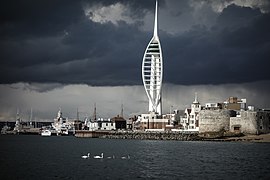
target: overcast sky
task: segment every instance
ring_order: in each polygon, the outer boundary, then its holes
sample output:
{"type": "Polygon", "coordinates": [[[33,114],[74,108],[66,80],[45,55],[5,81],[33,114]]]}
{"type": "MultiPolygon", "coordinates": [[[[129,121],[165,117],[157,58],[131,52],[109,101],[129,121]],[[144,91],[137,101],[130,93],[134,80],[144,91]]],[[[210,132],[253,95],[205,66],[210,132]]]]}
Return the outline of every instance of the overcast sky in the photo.
{"type": "MultiPolygon", "coordinates": [[[[155,0],[56,0],[52,1],[44,0],[8,0],[1,1],[0,13],[0,120],[14,119],[18,107],[25,120],[29,117],[30,108],[33,107],[34,115],[37,119],[53,119],[59,107],[63,109],[64,116],[75,118],[77,106],[82,117],[93,114],[93,105],[96,101],[99,115],[105,117],[111,117],[120,113],[120,107],[123,102],[125,116],[146,112],[148,106],[146,94],[144,90],[141,75],[141,64],[144,51],[153,34],[155,0]]],[[[270,22],[270,0],[159,0],[159,35],[162,47],[164,67],[163,112],[168,112],[170,106],[180,109],[188,107],[194,98],[194,93],[198,92],[199,99],[202,103],[223,101],[230,96],[237,96],[241,98],[247,98],[248,103],[263,108],[270,108],[270,22]]]]}

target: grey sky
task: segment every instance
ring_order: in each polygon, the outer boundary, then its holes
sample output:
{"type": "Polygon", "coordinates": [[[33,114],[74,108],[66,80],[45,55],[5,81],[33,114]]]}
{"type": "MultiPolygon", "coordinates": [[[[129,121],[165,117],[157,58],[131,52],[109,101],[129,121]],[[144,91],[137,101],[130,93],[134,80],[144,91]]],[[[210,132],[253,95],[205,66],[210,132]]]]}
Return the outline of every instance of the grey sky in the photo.
{"type": "MultiPolygon", "coordinates": [[[[147,107],[146,96],[142,88],[141,71],[142,57],[147,44],[152,36],[155,0],[89,0],[75,1],[69,0],[41,1],[29,0],[23,1],[11,0],[1,2],[0,11],[0,93],[1,115],[2,119],[14,113],[19,105],[25,112],[31,106],[42,107],[37,110],[42,118],[51,118],[58,106],[66,107],[69,116],[76,107],[91,108],[93,101],[109,109],[101,113],[105,116],[115,114],[120,111],[121,101],[126,105],[128,115],[132,113],[141,112],[147,107]],[[70,87],[81,89],[88,89],[77,99],[67,98],[70,87]],[[19,85],[25,88],[19,88],[13,91],[8,88],[19,85]],[[134,87],[138,90],[134,96],[134,87]],[[95,94],[97,87],[100,94],[95,94]],[[30,93],[25,100],[26,92],[30,93]],[[116,105],[109,106],[110,102],[116,105]]],[[[261,106],[270,107],[269,101],[265,102],[265,98],[270,99],[267,93],[260,92],[270,92],[269,86],[270,78],[269,68],[270,62],[270,34],[269,16],[270,4],[268,0],[219,0],[215,1],[203,0],[199,1],[191,0],[159,0],[159,34],[163,50],[164,68],[164,98],[163,102],[165,109],[172,104],[182,109],[193,97],[182,96],[183,90],[191,91],[195,86],[198,94],[205,94],[202,100],[212,99],[211,94],[215,94],[221,100],[231,95],[242,95],[261,106]],[[170,98],[180,101],[171,103],[170,98]],[[230,91],[229,85],[234,86],[230,91]]]]}
{"type": "MultiPolygon", "coordinates": [[[[77,106],[78,107],[81,119],[87,116],[93,117],[94,105],[96,102],[98,117],[110,118],[121,113],[121,104],[124,104],[124,116],[127,118],[131,116],[146,112],[148,105],[148,101],[143,86],[116,86],[112,87],[104,86],[98,86],[94,87],[85,85],[68,85],[64,86],[59,84],[38,84],[16,83],[18,84],[0,85],[1,95],[1,111],[0,121],[11,120],[15,120],[17,108],[19,108],[23,120],[28,120],[30,116],[30,109],[33,108],[33,117],[37,120],[52,120],[56,115],[59,107],[62,107],[63,115],[72,119],[76,117],[77,106]]],[[[237,84],[215,85],[190,85],[192,86],[181,85],[165,84],[163,88],[163,109],[164,113],[169,113],[170,106],[173,106],[173,109],[183,109],[190,106],[194,99],[195,92],[197,92],[200,103],[204,104],[208,102],[223,102],[230,96],[236,96],[240,98],[247,98],[247,103],[259,107],[269,107],[269,101],[270,97],[269,92],[269,82],[261,81],[262,82],[237,84]]]]}

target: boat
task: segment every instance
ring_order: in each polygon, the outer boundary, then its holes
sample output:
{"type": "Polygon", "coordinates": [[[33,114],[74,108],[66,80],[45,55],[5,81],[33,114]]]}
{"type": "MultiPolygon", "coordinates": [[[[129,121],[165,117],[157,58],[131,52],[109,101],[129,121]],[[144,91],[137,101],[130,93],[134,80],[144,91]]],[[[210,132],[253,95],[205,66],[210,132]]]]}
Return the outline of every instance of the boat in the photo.
{"type": "Polygon", "coordinates": [[[10,127],[6,125],[1,129],[1,134],[7,134],[7,131],[11,130],[10,129],[10,127]]]}
{"type": "Polygon", "coordinates": [[[54,121],[51,125],[54,130],[56,131],[56,135],[58,136],[65,135],[69,135],[74,134],[74,126],[72,122],[68,122],[67,118],[65,118],[62,116],[62,112],[60,107],[57,115],[57,116],[54,120],[54,121]]]}
{"type": "Polygon", "coordinates": [[[47,129],[43,130],[42,129],[41,136],[42,136],[46,137],[51,136],[51,131],[47,129]]]}

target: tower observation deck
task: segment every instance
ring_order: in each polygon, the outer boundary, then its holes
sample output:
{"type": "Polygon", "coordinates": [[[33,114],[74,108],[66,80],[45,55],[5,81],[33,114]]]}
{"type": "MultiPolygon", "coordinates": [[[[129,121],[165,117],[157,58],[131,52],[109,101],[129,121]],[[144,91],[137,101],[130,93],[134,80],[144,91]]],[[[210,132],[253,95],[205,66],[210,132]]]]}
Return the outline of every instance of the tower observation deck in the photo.
{"type": "Polygon", "coordinates": [[[160,41],[158,35],[158,16],[157,18],[158,10],[158,2],[156,1],[155,17],[154,26],[154,32],[153,36],[148,45],[146,49],[143,57],[142,68],[142,77],[144,86],[147,96],[149,100],[149,112],[154,112],[160,115],[162,114],[162,92],[161,94],[162,86],[163,70],[162,51],[160,41]]]}

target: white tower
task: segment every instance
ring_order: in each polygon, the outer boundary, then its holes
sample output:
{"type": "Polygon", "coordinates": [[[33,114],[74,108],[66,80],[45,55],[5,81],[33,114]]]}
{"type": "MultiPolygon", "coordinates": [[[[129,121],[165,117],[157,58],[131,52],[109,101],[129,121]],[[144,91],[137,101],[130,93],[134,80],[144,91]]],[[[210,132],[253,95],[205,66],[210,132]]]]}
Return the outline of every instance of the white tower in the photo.
{"type": "Polygon", "coordinates": [[[149,101],[149,112],[154,112],[160,115],[162,114],[162,103],[161,98],[162,100],[161,93],[162,85],[163,69],[162,52],[160,42],[158,35],[158,21],[157,17],[158,11],[158,4],[156,0],[155,18],[154,27],[154,32],[153,36],[148,45],[145,51],[142,64],[142,76],[144,87],[146,91],[149,101]]]}
{"type": "Polygon", "coordinates": [[[163,69],[162,54],[160,42],[158,36],[158,21],[157,16],[158,12],[158,4],[156,0],[155,22],[154,29],[154,34],[146,49],[144,53],[142,65],[142,77],[144,86],[147,96],[149,100],[149,112],[154,112],[160,115],[162,114],[161,105],[161,91],[162,83],[163,69]]]}

